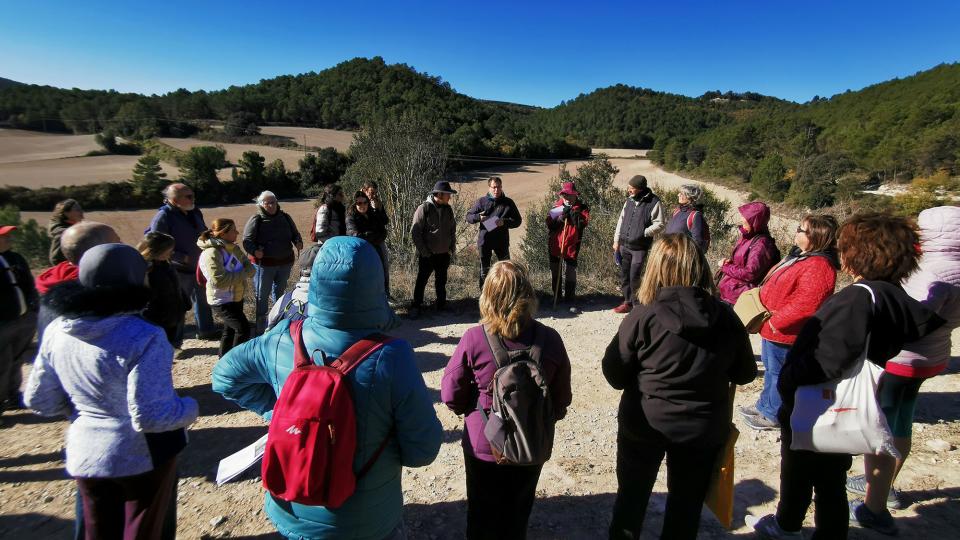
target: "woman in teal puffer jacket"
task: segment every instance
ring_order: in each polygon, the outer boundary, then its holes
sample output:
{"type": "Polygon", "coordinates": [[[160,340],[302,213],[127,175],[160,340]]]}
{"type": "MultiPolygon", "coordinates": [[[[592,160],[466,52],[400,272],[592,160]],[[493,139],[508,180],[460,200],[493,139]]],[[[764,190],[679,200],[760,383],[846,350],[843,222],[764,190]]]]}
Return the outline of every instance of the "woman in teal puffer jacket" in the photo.
{"type": "MultiPolygon", "coordinates": [[[[366,475],[358,480],[355,493],[337,509],[289,503],[266,494],[265,512],[280,533],[290,538],[321,539],[331,538],[382,539],[402,535],[401,467],[419,467],[431,463],[439,453],[442,431],[425,384],[416,364],[412,348],[405,340],[395,339],[370,356],[347,376],[352,385],[357,421],[357,451],[354,461],[355,471],[368,461],[391,429],[396,430],[389,444],[366,475]]],[[[309,290],[309,316],[305,319],[302,336],[308,351],[321,350],[331,359],[338,357],[356,341],[374,332],[385,332],[396,325],[397,319],[387,303],[383,285],[382,265],[373,246],[362,239],[340,236],[325,242],[313,265],[309,290]]],[[[281,388],[293,367],[293,343],[289,334],[289,321],[283,321],[264,335],[232,349],[215,367],[212,378],[213,390],[269,420],[281,388]]],[[[322,356],[315,353],[315,362],[322,356]]]]}

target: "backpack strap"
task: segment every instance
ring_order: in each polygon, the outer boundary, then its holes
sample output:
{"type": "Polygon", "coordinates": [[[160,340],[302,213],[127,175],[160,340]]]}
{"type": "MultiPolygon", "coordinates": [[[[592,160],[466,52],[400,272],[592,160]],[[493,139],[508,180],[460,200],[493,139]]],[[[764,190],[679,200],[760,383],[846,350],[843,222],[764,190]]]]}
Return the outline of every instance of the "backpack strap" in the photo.
{"type": "Polygon", "coordinates": [[[295,369],[307,367],[313,363],[307,351],[302,338],[303,319],[291,322],[289,326],[290,335],[294,345],[294,359],[295,369]]]}
{"type": "Polygon", "coordinates": [[[687,224],[688,231],[692,231],[693,226],[696,215],[698,212],[697,210],[693,210],[689,212],[686,220],[687,224]]]}
{"type": "Polygon", "coordinates": [[[395,435],[396,429],[395,424],[385,437],[377,449],[368,460],[355,475],[356,480],[358,480],[367,474],[377,460],[386,448],[391,437],[395,435]]]}
{"type": "Polygon", "coordinates": [[[498,368],[502,367],[510,363],[509,354],[501,338],[490,332],[486,325],[482,325],[483,331],[488,345],[494,358],[498,368]]]}
{"type": "Polygon", "coordinates": [[[345,351],[341,356],[330,363],[329,367],[336,369],[345,375],[347,374],[370,355],[381,348],[387,343],[393,340],[393,338],[383,334],[375,333],[367,336],[358,341],[345,351]]]}

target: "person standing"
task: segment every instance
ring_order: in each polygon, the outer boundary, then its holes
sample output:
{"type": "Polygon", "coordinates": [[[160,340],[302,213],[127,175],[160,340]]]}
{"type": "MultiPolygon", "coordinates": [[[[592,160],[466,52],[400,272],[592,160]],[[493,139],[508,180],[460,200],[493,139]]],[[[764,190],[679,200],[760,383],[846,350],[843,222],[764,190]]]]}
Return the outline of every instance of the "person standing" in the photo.
{"type": "MultiPolygon", "coordinates": [[[[318,539],[393,540],[405,538],[403,522],[403,467],[423,467],[433,462],[439,452],[443,431],[410,344],[402,339],[391,339],[345,375],[342,382],[349,385],[356,411],[356,471],[366,463],[372,463],[356,483],[355,492],[337,508],[288,502],[266,493],[265,514],[281,534],[290,539],[318,539]]],[[[315,364],[330,364],[358,341],[374,333],[385,333],[399,323],[386,301],[378,255],[369,243],[350,237],[335,237],[326,242],[316,257],[310,274],[309,309],[302,323],[302,343],[315,364]]],[[[270,421],[279,396],[294,366],[294,346],[289,320],[282,320],[274,329],[229,351],[214,367],[211,390],[270,421]]]]}
{"type": "Polygon", "coordinates": [[[569,304],[572,311],[576,311],[575,300],[577,276],[577,261],[584,230],[589,223],[590,215],[588,205],[580,199],[573,182],[564,182],[558,194],[560,198],[546,217],[546,222],[549,232],[549,253],[553,292],[558,301],[564,300],[569,304]],[[561,276],[561,258],[564,269],[563,276],[561,276]]]}
{"type": "MultiPolygon", "coordinates": [[[[196,282],[196,270],[201,250],[196,244],[200,235],[206,228],[202,212],[195,204],[195,194],[190,187],[182,183],[173,183],[163,190],[165,202],[153,218],[147,232],[159,232],[172,236],[175,241],[175,248],[170,263],[177,272],[180,286],[192,300],[198,339],[213,339],[217,334],[205,292],[196,282]]],[[[185,321],[181,319],[173,347],[180,348],[184,337],[184,327],[185,321]]]]}
{"type": "Polygon", "coordinates": [[[61,245],[61,237],[64,231],[69,227],[83,220],[84,214],[79,202],[73,199],[67,199],[57,203],[54,208],[48,227],[48,231],[51,241],[49,256],[50,264],[55,266],[65,261],[66,259],[62,252],[61,245]]]}
{"type": "Polygon", "coordinates": [[[31,345],[37,326],[38,295],[28,263],[20,254],[12,251],[12,236],[18,227],[9,225],[0,226],[0,415],[7,408],[13,409],[21,407],[20,387],[22,380],[21,367],[30,355],[31,345]]]}
{"type": "Polygon", "coordinates": [[[738,209],[741,216],[741,223],[738,228],[739,237],[733,248],[730,257],[719,260],[718,271],[723,274],[718,284],[720,299],[733,306],[742,293],[758,286],[772,267],[780,258],[780,253],[773,238],[769,233],[768,224],[770,217],[770,208],[759,200],[741,205],[738,209]]]}
{"type": "Polygon", "coordinates": [[[450,203],[452,196],[457,193],[447,181],[438,181],[424,202],[415,211],[410,231],[418,256],[418,270],[409,317],[413,319],[420,317],[426,284],[433,273],[436,295],[436,307],[438,311],[444,310],[446,305],[446,285],[448,268],[456,251],[456,223],[450,203]]]}
{"type": "Polygon", "coordinates": [[[805,324],[834,291],[839,262],[836,255],[837,221],[833,216],[821,214],[805,216],[796,229],[795,246],[786,257],[771,270],[760,291],[760,300],[772,316],[761,327],[761,358],[764,368],[763,387],[754,406],[741,407],[739,411],[747,426],[756,430],[777,430],[780,426],[777,416],[782,400],[776,385],[788,352],[805,324]]]}
{"type": "Polygon", "coordinates": [[[104,244],[89,249],[79,262],[79,280],[54,288],[42,301],[59,305],[62,315],[52,322],[45,333],[25,391],[25,404],[43,416],[63,416],[71,419],[66,438],[66,471],[75,479],[82,502],[82,520],[86,538],[160,538],[169,506],[176,505],[176,458],[187,442],[185,430],[198,416],[198,404],[191,398],[177,396],[172,379],[172,349],[161,329],[137,315],[151,297],[145,284],[147,263],[134,248],[121,244],[104,244]]]}
{"type": "Polygon", "coordinates": [[[466,218],[469,224],[479,224],[477,242],[478,249],[480,254],[480,278],[479,283],[481,288],[489,270],[493,254],[496,254],[498,261],[510,259],[509,247],[510,243],[509,229],[516,228],[522,224],[522,217],[513,200],[504,194],[501,177],[493,176],[488,181],[488,193],[476,200],[473,206],[468,210],[466,218]]]}
{"type": "Polygon", "coordinates": [[[619,403],[617,445],[617,494],[608,536],[612,539],[640,538],[648,502],[662,462],[666,454],[668,491],[660,539],[696,539],[701,511],[715,464],[728,438],[731,423],[729,386],[752,383],[757,371],[747,332],[730,307],[717,299],[710,269],[705,257],[689,236],[681,234],[664,234],[653,246],[638,296],[639,305],[626,316],[602,358],[602,372],[613,389],[624,390],[619,403]]]}
{"type": "Polygon", "coordinates": [[[372,199],[362,190],[355,193],[353,203],[347,213],[347,235],[361,238],[371,243],[377,252],[384,269],[384,289],[389,292],[389,282],[386,255],[385,242],[387,234],[385,213],[374,211],[372,207],[372,199]]]}
{"type": "Polygon", "coordinates": [[[678,200],[679,206],[675,209],[671,218],[665,227],[664,232],[670,234],[680,233],[689,235],[704,254],[708,252],[710,241],[709,226],[704,216],[703,206],[700,202],[704,192],[700,186],[693,184],[681,185],[678,194],[678,200]]]}
{"type": "Polygon", "coordinates": [[[346,235],[345,210],[345,196],[342,188],[336,184],[327,184],[319,201],[311,226],[311,235],[313,240],[321,245],[331,237],[346,235]]]}
{"type": "Polygon", "coordinates": [[[617,313],[627,313],[632,309],[643,272],[644,264],[648,251],[652,245],[654,236],[664,228],[664,215],[661,201],[648,187],[646,178],[641,175],[635,175],[628,182],[628,197],[619,216],[614,236],[613,251],[619,262],[621,274],[621,287],[623,302],[612,310],[617,313]]]}
{"type": "Polygon", "coordinates": [[[386,237],[388,233],[389,218],[387,214],[385,205],[379,196],[379,187],[376,181],[371,180],[364,183],[361,190],[368,198],[370,202],[369,212],[375,223],[379,223],[383,228],[384,232],[384,241],[379,244],[374,244],[380,257],[384,267],[385,290],[389,301],[393,306],[393,300],[390,287],[390,260],[388,246],[386,241],[386,237]]]}
{"type": "Polygon", "coordinates": [[[493,405],[493,384],[496,372],[502,367],[500,356],[511,357],[508,351],[529,350],[528,357],[535,358],[534,348],[539,348],[539,372],[544,380],[549,397],[552,417],[543,421],[551,423],[564,418],[572,399],[570,362],[562,339],[557,331],[534,320],[537,307],[536,294],[523,267],[510,261],[499,261],[492,268],[489,279],[485,281],[480,300],[481,324],[466,331],[444,370],[441,386],[441,399],[454,413],[465,416],[462,440],[467,492],[467,539],[525,539],[528,519],[536,496],[536,487],[544,464],[512,465],[498,464],[485,433],[486,419],[493,405]],[[503,353],[495,354],[488,340],[499,340],[503,353]]]}
{"type": "Polygon", "coordinates": [[[840,227],[837,243],[841,267],[855,282],[827,299],[803,327],[787,356],[776,387],[783,401],[778,414],[781,428],[780,499],[775,513],[760,517],[748,515],[744,521],[757,532],[759,538],[802,538],[802,525],[815,494],[813,539],[846,539],[851,518],[891,534],[895,528],[891,516],[874,516],[863,511],[867,507],[848,504],[845,486],[847,473],[852,464],[852,455],[842,453],[826,453],[792,449],[793,434],[791,420],[797,388],[839,379],[844,376],[863,359],[882,367],[908,343],[924,338],[945,322],[931,310],[909,296],[899,283],[918,268],[920,238],[913,223],[907,219],[881,214],[855,214],[840,227]]]}
{"type": "Polygon", "coordinates": [[[178,323],[184,312],[190,309],[190,299],[180,287],[178,278],[169,261],[175,247],[175,241],[170,235],[152,232],[146,234],[136,248],[148,264],[147,276],[151,297],[142,314],[145,319],[163,328],[169,342],[173,345],[176,337],[178,323]]]}
{"type": "Polygon", "coordinates": [[[233,220],[220,218],[213,221],[211,228],[201,233],[196,245],[202,250],[199,260],[200,272],[206,281],[205,292],[207,301],[224,323],[220,343],[219,353],[221,357],[234,347],[248,340],[251,336],[251,328],[243,310],[243,303],[247,285],[246,280],[254,274],[254,268],[236,243],[238,232],[233,220]]]}
{"type": "Polygon", "coordinates": [[[280,208],[277,197],[271,191],[264,191],[257,197],[257,212],[247,221],[243,233],[243,247],[254,265],[255,270],[253,284],[256,304],[255,309],[255,335],[262,334],[266,326],[269,299],[277,300],[284,294],[296,256],[294,249],[303,250],[303,240],[292,218],[280,208]]]}

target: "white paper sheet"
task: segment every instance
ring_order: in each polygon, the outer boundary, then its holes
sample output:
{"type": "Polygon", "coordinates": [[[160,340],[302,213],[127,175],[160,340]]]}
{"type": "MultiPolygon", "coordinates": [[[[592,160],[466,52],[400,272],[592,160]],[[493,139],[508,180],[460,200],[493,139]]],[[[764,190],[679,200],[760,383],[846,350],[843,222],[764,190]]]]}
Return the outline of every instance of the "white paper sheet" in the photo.
{"type": "Polygon", "coordinates": [[[564,208],[563,206],[559,206],[552,208],[549,212],[550,217],[553,219],[557,219],[562,215],[564,208]]]}
{"type": "Polygon", "coordinates": [[[230,481],[260,461],[264,453],[267,438],[267,434],[265,434],[252,444],[221,460],[218,467],[216,478],[216,482],[218,486],[230,481]]]}
{"type": "Polygon", "coordinates": [[[498,227],[497,222],[500,218],[496,216],[489,218],[481,224],[489,231],[491,231],[498,227]]]}

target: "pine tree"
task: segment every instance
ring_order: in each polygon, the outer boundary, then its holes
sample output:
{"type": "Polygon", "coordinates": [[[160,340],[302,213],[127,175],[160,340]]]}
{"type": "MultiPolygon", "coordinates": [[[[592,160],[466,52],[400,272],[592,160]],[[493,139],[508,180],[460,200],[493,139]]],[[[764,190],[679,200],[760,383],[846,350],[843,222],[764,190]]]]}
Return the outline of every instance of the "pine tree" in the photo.
{"type": "Polygon", "coordinates": [[[158,156],[152,154],[148,154],[141,157],[136,164],[133,170],[134,195],[141,200],[150,198],[155,196],[159,198],[161,192],[168,183],[167,176],[162,170],[158,156]]]}

